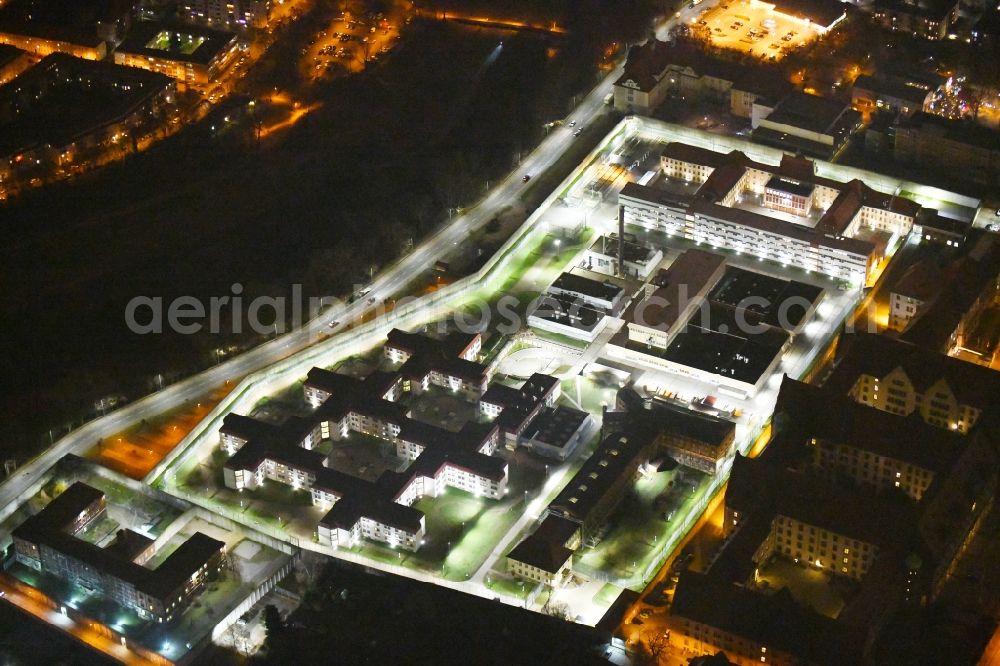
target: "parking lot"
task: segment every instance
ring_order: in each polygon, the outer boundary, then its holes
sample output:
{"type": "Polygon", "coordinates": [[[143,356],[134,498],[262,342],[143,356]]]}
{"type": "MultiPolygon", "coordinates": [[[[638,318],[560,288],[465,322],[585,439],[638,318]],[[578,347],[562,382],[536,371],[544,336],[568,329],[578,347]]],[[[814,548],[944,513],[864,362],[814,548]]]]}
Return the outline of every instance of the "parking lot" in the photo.
{"type": "Polygon", "coordinates": [[[364,16],[354,16],[344,12],[324,30],[318,33],[316,37],[302,52],[301,65],[311,79],[316,79],[339,71],[356,72],[363,71],[367,63],[378,59],[391,50],[398,39],[401,17],[389,17],[379,14],[364,16]]]}
{"type": "Polygon", "coordinates": [[[711,8],[693,21],[692,29],[696,34],[709,40],[714,46],[736,50],[765,59],[779,60],[790,51],[800,48],[816,38],[818,34],[802,20],[774,11],[772,5],[752,0],[746,1],[723,2],[711,8]]]}

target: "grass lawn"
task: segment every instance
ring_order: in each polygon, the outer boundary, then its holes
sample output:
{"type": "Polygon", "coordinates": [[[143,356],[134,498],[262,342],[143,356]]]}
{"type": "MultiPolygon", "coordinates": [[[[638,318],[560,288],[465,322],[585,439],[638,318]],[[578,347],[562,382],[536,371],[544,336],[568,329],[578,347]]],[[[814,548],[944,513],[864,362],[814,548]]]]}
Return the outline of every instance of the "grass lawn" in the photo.
{"type": "Polygon", "coordinates": [[[836,618],[844,607],[846,600],[841,587],[851,587],[854,583],[839,586],[830,580],[830,574],[811,566],[804,566],[776,557],[759,569],[757,584],[775,591],[785,588],[789,590],[795,600],[830,618],[836,618]]]}
{"type": "Polygon", "coordinates": [[[258,488],[253,491],[253,499],[264,502],[285,505],[289,505],[308,506],[312,504],[310,491],[302,489],[295,490],[290,486],[268,479],[258,488]]]}
{"type": "Polygon", "coordinates": [[[670,477],[665,473],[656,474],[652,478],[640,479],[634,492],[627,496],[611,520],[612,527],[603,540],[595,547],[582,550],[577,560],[583,567],[604,572],[614,577],[617,583],[630,588],[643,585],[646,568],[656,559],[674,531],[684,525],[684,516],[699,507],[712,479],[703,475],[696,477],[689,471],[688,477],[697,479],[694,492],[690,492],[687,486],[675,482],[674,488],[665,501],[662,509],[650,505],[666,486],[659,477],[670,477]],[[664,520],[663,511],[674,513],[670,521],[664,520]]]}
{"type": "Polygon", "coordinates": [[[623,588],[620,587],[611,583],[607,583],[594,595],[593,599],[594,603],[604,607],[610,607],[621,593],[623,588]]]}
{"type": "Polygon", "coordinates": [[[506,577],[500,577],[494,574],[490,579],[489,589],[499,593],[521,599],[525,599],[530,593],[537,583],[529,581],[521,581],[506,577]]]}

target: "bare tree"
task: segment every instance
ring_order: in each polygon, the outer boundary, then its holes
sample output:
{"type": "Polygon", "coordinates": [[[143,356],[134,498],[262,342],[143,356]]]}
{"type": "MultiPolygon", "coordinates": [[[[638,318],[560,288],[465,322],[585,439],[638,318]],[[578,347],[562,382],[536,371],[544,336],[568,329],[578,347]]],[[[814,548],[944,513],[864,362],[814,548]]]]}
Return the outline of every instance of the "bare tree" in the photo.
{"type": "Polygon", "coordinates": [[[646,635],[648,650],[650,664],[659,664],[661,656],[666,653],[669,648],[669,635],[666,631],[650,630],[646,635]]]}

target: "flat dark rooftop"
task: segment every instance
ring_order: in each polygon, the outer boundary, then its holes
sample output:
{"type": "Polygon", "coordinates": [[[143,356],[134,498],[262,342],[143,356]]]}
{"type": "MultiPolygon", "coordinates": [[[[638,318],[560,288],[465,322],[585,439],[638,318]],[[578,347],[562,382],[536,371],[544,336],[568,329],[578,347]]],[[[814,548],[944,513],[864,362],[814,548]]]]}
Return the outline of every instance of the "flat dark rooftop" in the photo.
{"type": "MultiPolygon", "coordinates": [[[[643,263],[647,261],[655,254],[655,250],[640,243],[626,239],[622,244],[622,250],[625,261],[637,263],[643,263]]],[[[619,252],[619,245],[620,241],[616,234],[602,236],[591,245],[591,251],[600,253],[609,256],[617,257],[619,252]]]]}
{"type": "Polygon", "coordinates": [[[605,315],[604,312],[588,306],[577,300],[563,296],[545,295],[539,299],[538,308],[532,312],[531,316],[565,326],[588,332],[592,331],[598,325],[605,315]]]}
{"type": "Polygon", "coordinates": [[[650,412],[650,418],[659,430],[704,443],[717,446],[727,441],[735,433],[735,423],[678,406],[654,402],[650,412]]]}
{"type": "Polygon", "coordinates": [[[97,23],[102,20],[108,20],[128,13],[130,6],[111,0],[11,0],[0,7],[0,32],[62,42],[89,47],[99,47],[104,41],[97,36],[97,23]]]}
{"type": "Polygon", "coordinates": [[[768,127],[759,126],[753,130],[751,137],[754,142],[792,152],[800,153],[805,156],[826,160],[831,160],[838,147],[779,131],[768,127]]]}
{"type": "Polygon", "coordinates": [[[549,506],[549,511],[555,515],[570,519],[582,523],[588,519],[590,513],[619,478],[636,460],[653,439],[650,433],[641,433],[625,434],[617,432],[608,435],[549,506]]]}
{"type": "Polygon", "coordinates": [[[1000,152],[1000,132],[978,124],[972,121],[958,120],[953,120],[936,115],[923,112],[918,112],[901,124],[903,128],[916,130],[959,143],[1000,152]]]}
{"type": "Polygon", "coordinates": [[[586,412],[562,406],[553,408],[549,407],[544,409],[529,425],[524,434],[525,438],[539,441],[551,446],[561,448],[567,444],[571,436],[578,431],[590,414],[586,412]]]}
{"type": "Polygon", "coordinates": [[[874,5],[875,9],[907,14],[938,20],[944,19],[958,3],[954,0],[875,0],[874,5]]]}
{"type": "Polygon", "coordinates": [[[868,91],[889,96],[915,104],[922,104],[929,93],[929,89],[920,85],[909,85],[905,82],[895,78],[882,77],[869,75],[861,75],[854,81],[854,88],[868,91]]]}
{"type": "Polygon", "coordinates": [[[177,25],[165,23],[139,22],[134,24],[128,36],[117,49],[118,52],[197,64],[206,65],[218,54],[227,48],[236,38],[236,34],[190,25],[177,25]],[[192,50],[189,46],[197,44],[192,50]]]}
{"type": "Polygon", "coordinates": [[[562,273],[554,282],[552,287],[563,290],[578,293],[596,299],[612,300],[616,298],[622,293],[623,289],[607,280],[600,281],[570,273],[562,273]]]}
{"type": "Polygon", "coordinates": [[[773,343],[763,343],[746,338],[717,332],[696,326],[689,326],[678,335],[662,355],[666,359],[680,364],[752,384],[756,384],[766,370],[781,352],[780,346],[773,343]]]}
{"type": "Polygon", "coordinates": [[[808,183],[789,180],[778,176],[773,176],[766,184],[765,188],[803,197],[810,195],[815,189],[814,183],[808,183]]]}
{"type": "Polygon", "coordinates": [[[744,308],[755,315],[762,323],[791,330],[799,326],[806,313],[806,308],[815,305],[823,294],[823,288],[796,281],[785,280],[731,266],[726,269],[725,274],[708,296],[708,300],[740,308],[744,308]],[[783,314],[786,321],[780,321],[783,314]]]}
{"type": "Polygon", "coordinates": [[[839,121],[848,111],[848,106],[842,102],[801,92],[793,92],[781,100],[765,120],[769,122],[785,124],[820,133],[832,133],[839,121]]]}
{"type": "Polygon", "coordinates": [[[710,301],[707,307],[695,313],[662,354],[664,358],[688,366],[754,384],[778,355],[789,338],[789,334],[782,329],[761,325],[762,321],[754,321],[749,315],[743,320],[737,310],[726,305],[710,301]]]}
{"type": "Polygon", "coordinates": [[[9,64],[26,53],[25,51],[7,44],[0,44],[0,68],[7,66],[9,64]]]}

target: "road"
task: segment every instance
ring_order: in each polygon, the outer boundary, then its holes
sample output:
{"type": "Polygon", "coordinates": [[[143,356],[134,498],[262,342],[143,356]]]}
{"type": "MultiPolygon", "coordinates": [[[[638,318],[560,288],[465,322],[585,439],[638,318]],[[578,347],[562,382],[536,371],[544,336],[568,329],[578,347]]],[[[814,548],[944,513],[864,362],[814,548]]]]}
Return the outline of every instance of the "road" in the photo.
{"type": "MultiPolygon", "coordinates": [[[[142,420],[150,418],[203,396],[230,379],[239,378],[272,364],[317,342],[322,334],[336,333],[344,329],[344,322],[360,318],[370,306],[367,299],[374,298],[380,301],[400,295],[415,276],[421,273],[508,206],[516,204],[527,186],[522,181],[522,175],[542,176],[572,143],[579,140],[567,126],[557,128],[475,207],[456,217],[377,276],[367,296],[347,306],[332,308],[300,328],[289,332],[227,361],[165,388],[105,416],[94,420],[62,437],[36,459],[25,465],[0,486],[0,521],[15,511],[24,493],[36,491],[49,468],[67,454],[81,455],[96,444],[98,439],[109,437],[142,420]],[[332,321],[341,322],[336,328],[329,327],[332,321]]],[[[622,74],[620,66],[604,78],[566,119],[584,128],[605,112],[604,98],[613,91],[613,82],[622,74]]]]}
{"type": "Polygon", "coordinates": [[[0,580],[0,597],[6,602],[41,621],[58,628],[81,643],[123,664],[131,666],[142,666],[154,663],[114,639],[105,626],[96,623],[80,624],[52,607],[47,597],[39,593],[34,597],[24,593],[19,589],[0,580]]]}

